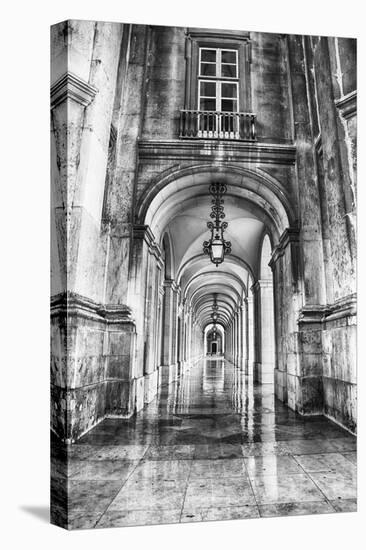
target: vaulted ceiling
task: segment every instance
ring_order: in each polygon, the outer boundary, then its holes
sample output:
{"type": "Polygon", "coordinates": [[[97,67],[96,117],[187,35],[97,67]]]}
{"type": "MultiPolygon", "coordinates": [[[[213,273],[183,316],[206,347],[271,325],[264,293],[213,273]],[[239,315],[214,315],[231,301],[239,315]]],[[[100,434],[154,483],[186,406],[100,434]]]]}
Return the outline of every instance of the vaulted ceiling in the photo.
{"type": "MultiPolygon", "coordinates": [[[[219,307],[220,321],[225,328],[236,309],[242,302],[254,280],[259,276],[262,243],[265,233],[274,234],[275,221],[271,217],[265,198],[256,202],[254,193],[240,186],[227,184],[227,192],[224,198],[225,221],[229,223],[224,238],[231,241],[232,251],[217,268],[203,252],[203,242],[209,239],[210,233],[206,222],[210,220],[211,201],[208,184],[219,179],[216,174],[199,174],[184,178],[177,182],[173,181],[167,188],[163,188],[151,202],[145,221],[150,227],[155,237],[163,245],[163,239],[170,241],[169,249],[165,254],[170,254],[171,276],[180,285],[183,299],[191,308],[203,329],[211,322],[212,305],[216,294],[219,307]]],[[[277,215],[274,208],[272,214],[277,215]]]]}

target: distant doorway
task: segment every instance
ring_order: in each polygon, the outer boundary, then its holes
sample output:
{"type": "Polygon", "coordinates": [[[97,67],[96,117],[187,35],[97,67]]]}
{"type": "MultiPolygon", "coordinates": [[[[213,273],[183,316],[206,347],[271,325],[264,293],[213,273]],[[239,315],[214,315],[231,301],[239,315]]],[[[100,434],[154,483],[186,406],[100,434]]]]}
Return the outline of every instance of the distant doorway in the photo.
{"type": "Polygon", "coordinates": [[[216,355],[217,353],[217,342],[212,342],[211,347],[211,351],[212,355],[216,355]]]}

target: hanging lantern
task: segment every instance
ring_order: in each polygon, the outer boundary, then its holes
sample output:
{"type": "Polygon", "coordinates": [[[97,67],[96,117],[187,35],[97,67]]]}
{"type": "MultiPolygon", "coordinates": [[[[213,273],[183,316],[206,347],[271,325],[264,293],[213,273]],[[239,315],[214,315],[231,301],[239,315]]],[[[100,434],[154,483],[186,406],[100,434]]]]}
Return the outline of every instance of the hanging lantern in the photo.
{"type": "Polygon", "coordinates": [[[213,299],[212,312],[211,317],[213,321],[213,336],[215,340],[216,338],[216,324],[219,317],[218,309],[219,307],[217,303],[217,295],[215,292],[213,295],[213,299]]]}
{"type": "Polygon", "coordinates": [[[211,233],[211,237],[209,241],[204,241],[203,246],[203,252],[209,255],[211,262],[217,266],[224,261],[225,255],[231,253],[231,243],[224,238],[224,231],[228,228],[228,223],[221,221],[225,218],[224,207],[224,201],[223,196],[227,190],[226,184],[215,182],[210,185],[209,191],[213,197],[210,217],[215,220],[207,222],[207,226],[211,233]]]}

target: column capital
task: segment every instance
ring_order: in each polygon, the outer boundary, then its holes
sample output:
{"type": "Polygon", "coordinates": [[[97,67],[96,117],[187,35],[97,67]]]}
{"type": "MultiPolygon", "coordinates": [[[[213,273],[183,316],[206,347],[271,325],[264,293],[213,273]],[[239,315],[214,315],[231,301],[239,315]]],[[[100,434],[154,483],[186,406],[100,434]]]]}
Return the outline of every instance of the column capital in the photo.
{"type": "Polygon", "coordinates": [[[252,292],[256,292],[263,288],[273,288],[273,283],[272,279],[259,279],[253,284],[251,288],[252,292]]]}
{"type": "Polygon", "coordinates": [[[284,254],[285,250],[289,243],[299,243],[299,237],[300,229],[295,226],[287,227],[280,237],[279,242],[273,250],[269,265],[273,271],[274,266],[278,259],[284,254]]]}
{"type": "Polygon", "coordinates": [[[163,263],[162,260],[162,252],[160,247],[157,243],[154,235],[149,225],[143,225],[135,224],[133,227],[133,235],[134,239],[142,239],[148,245],[150,254],[154,255],[158,262],[158,267],[162,268],[163,263]]]}
{"type": "Polygon", "coordinates": [[[180,287],[176,282],[174,279],[165,279],[163,283],[164,288],[169,288],[174,292],[178,293],[180,291],[180,287]]]}
{"type": "Polygon", "coordinates": [[[91,103],[98,92],[98,89],[91,85],[83,79],[76,75],[70,72],[65,72],[51,87],[51,109],[55,108],[64,101],[68,99],[72,100],[80,104],[81,106],[86,107],[91,103]]]}

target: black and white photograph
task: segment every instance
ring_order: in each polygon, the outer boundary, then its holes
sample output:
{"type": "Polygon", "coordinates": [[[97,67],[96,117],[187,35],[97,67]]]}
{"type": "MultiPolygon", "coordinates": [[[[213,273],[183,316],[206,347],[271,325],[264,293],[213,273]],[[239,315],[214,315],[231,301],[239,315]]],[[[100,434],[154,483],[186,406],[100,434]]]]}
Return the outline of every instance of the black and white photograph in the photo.
{"type": "Polygon", "coordinates": [[[3,6],[2,54],[2,311],[2,514],[1,546],[7,549],[95,550],[117,548],[144,550],[220,550],[237,546],[246,550],[341,550],[362,548],[366,497],[364,424],[366,375],[363,363],[365,248],[362,244],[366,229],[363,146],[365,73],[362,6],[354,0],[249,3],[242,0],[186,0],[182,3],[165,0],[65,0],[61,3],[17,0],[3,6]]]}
{"type": "Polygon", "coordinates": [[[82,529],[356,511],[356,100],[356,40],[352,38],[279,34],[249,31],[68,20],[51,28],[51,81],[52,259],[51,338],[52,522],[68,529],[82,529]]]}

